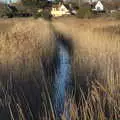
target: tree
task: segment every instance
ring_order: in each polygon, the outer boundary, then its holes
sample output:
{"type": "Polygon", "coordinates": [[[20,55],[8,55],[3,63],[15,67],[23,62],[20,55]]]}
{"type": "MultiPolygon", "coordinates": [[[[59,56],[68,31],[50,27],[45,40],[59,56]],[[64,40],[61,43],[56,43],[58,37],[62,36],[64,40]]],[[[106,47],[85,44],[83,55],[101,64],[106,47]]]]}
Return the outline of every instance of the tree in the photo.
{"type": "Polygon", "coordinates": [[[47,5],[47,0],[21,0],[24,5],[37,6],[41,6],[39,5],[44,6],[46,3],[47,5]]]}
{"type": "Polygon", "coordinates": [[[70,0],[70,2],[72,2],[78,5],[79,6],[85,1],[87,0],[70,0]]]}

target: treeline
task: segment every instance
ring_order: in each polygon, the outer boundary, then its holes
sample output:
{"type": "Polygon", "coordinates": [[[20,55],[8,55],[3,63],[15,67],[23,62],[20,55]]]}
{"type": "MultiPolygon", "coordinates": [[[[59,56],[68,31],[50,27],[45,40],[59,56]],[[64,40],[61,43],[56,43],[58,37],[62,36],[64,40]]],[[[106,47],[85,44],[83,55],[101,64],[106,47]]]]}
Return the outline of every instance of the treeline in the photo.
{"type": "MultiPolygon", "coordinates": [[[[47,0],[22,0],[20,1],[24,4],[22,5],[33,6],[44,7],[45,6],[49,3],[51,2],[47,0]]],[[[58,3],[59,2],[63,0],[54,0],[54,3],[58,3]]]]}
{"type": "Polygon", "coordinates": [[[24,4],[22,5],[29,6],[34,6],[43,7],[47,5],[48,1],[49,0],[22,0],[20,1],[24,4]]]}

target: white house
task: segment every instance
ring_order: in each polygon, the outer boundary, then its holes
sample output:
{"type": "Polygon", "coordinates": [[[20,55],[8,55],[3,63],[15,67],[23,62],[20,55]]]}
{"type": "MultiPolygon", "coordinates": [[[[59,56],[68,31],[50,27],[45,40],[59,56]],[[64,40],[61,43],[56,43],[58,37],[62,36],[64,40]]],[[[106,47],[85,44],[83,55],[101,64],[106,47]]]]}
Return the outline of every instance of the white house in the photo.
{"type": "Polygon", "coordinates": [[[53,6],[51,12],[52,16],[57,17],[59,17],[65,15],[70,15],[70,12],[68,8],[67,10],[67,8],[64,4],[60,4],[62,5],[53,6]]]}
{"type": "Polygon", "coordinates": [[[104,11],[104,6],[100,0],[98,0],[98,2],[96,4],[94,9],[91,10],[95,11],[104,11]]]}

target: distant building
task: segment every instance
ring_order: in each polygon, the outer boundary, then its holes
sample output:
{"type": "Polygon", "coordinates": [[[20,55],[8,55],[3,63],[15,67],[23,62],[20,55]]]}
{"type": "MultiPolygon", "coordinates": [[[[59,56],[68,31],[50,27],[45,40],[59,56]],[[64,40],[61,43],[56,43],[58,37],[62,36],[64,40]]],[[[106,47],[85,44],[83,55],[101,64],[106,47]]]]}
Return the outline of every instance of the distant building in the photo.
{"type": "Polygon", "coordinates": [[[104,6],[100,0],[96,3],[95,8],[92,9],[92,11],[96,11],[100,12],[105,11],[105,10],[104,6]]]}
{"type": "Polygon", "coordinates": [[[109,11],[111,12],[109,13],[116,13],[118,11],[114,9],[109,11]]]}
{"type": "Polygon", "coordinates": [[[63,4],[58,4],[60,5],[53,5],[52,8],[51,13],[53,17],[59,17],[65,15],[70,15],[71,14],[68,8],[63,4]]]}

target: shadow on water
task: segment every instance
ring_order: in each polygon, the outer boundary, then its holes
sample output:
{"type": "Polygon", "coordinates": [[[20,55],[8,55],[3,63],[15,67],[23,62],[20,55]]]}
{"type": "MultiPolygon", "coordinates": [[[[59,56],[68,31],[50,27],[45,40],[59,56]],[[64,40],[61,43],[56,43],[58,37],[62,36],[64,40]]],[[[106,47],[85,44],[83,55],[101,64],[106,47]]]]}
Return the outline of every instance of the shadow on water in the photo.
{"type": "MultiPolygon", "coordinates": [[[[58,55],[58,64],[55,76],[55,79],[53,85],[53,93],[52,100],[55,114],[56,118],[56,119],[60,119],[60,117],[62,114],[64,110],[64,104],[66,100],[70,93],[72,85],[71,76],[71,61],[70,54],[66,46],[63,42],[64,41],[60,42],[62,41],[57,41],[58,51],[57,49],[58,55]]],[[[69,120],[69,116],[65,116],[68,118],[69,120]]]]}

